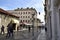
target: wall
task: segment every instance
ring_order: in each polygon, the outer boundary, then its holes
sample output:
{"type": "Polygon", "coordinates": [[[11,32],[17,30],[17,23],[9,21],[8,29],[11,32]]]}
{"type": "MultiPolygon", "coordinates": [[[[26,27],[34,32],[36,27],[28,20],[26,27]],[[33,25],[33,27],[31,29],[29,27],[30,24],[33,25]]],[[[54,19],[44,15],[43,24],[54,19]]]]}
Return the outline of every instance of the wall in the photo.
{"type": "MultiPolygon", "coordinates": [[[[1,16],[1,24],[0,29],[3,24],[5,28],[5,30],[3,31],[7,32],[7,26],[12,19],[14,19],[19,20],[16,18],[8,15],[0,14],[1,16]]],[[[1,29],[0,31],[1,33],[1,29]]]]}

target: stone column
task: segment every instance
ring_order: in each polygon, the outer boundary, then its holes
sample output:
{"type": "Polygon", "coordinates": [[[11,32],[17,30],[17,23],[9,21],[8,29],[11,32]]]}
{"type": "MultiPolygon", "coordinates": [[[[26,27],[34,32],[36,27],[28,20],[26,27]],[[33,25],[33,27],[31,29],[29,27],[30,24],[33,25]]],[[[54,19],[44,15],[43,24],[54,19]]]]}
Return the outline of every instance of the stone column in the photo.
{"type": "Polygon", "coordinates": [[[58,7],[57,8],[57,15],[56,13],[57,17],[57,40],[60,40],[60,6],[58,7]]]}
{"type": "Polygon", "coordinates": [[[57,15],[56,11],[57,9],[55,5],[54,7],[54,2],[51,7],[52,7],[52,13],[51,17],[52,23],[52,40],[57,40],[57,16],[56,13],[57,15]]]}

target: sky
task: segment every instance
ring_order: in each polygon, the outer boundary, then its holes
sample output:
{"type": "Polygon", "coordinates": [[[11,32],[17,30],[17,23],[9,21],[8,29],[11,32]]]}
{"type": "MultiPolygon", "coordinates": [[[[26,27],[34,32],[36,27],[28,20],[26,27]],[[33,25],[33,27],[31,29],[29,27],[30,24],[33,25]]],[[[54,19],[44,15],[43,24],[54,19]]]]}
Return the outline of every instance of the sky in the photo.
{"type": "Polygon", "coordinates": [[[24,8],[28,7],[31,8],[32,7],[36,9],[38,11],[36,12],[40,12],[40,15],[38,14],[37,15],[38,18],[41,19],[42,22],[44,22],[44,14],[45,16],[44,12],[44,8],[43,3],[44,5],[44,0],[0,0],[0,8],[7,10],[13,10],[14,9],[23,7],[24,8]]]}

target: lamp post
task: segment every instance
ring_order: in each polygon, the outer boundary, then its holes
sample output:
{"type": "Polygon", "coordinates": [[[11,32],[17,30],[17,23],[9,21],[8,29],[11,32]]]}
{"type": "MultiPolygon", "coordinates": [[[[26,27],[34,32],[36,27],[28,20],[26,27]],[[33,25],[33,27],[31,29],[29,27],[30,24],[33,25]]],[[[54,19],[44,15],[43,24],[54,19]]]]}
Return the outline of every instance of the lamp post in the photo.
{"type": "Polygon", "coordinates": [[[32,14],[32,36],[34,36],[34,15],[36,14],[32,14]]]}
{"type": "MultiPolygon", "coordinates": [[[[38,31],[38,26],[39,20],[38,22],[39,19],[37,17],[36,21],[37,19],[37,33],[38,31]]],[[[39,14],[40,16],[40,11],[39,14]]]]}

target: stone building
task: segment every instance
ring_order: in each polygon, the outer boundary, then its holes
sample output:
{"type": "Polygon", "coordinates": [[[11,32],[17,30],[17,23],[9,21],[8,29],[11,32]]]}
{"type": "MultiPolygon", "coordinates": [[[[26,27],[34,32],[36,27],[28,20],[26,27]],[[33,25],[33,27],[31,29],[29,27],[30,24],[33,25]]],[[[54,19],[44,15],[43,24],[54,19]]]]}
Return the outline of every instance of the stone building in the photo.
{"type": "Polygon", "coordinates": [[[5,30],[3,31],[7,32],[7,26],[11,21],[13,21],[11,22],[16,24],[16,27],[14,27],[16,31],[17,29],[18,24],[19,26],[19,17],[11,14],[4,10],[0,8],[0,31],[1,33],[1,28],[3,24],[5,28],[5,30]]]}
{"type": "Polygon", "coordinates": [[[20,22],[21,25],[23,23],[28,24],[32,24],[32,23],[33,18],[31,17],[34,16],[34,26],[37,26],[36,20],[37,16],[37,12],[35,8],[30,8],[26,7],[28,8],[18,8],[13,10],[9,10],[7,11],[14,14],[12,15],[16,15],[19,16],[20,22]],[[33,15],[33,14],[34,14],[35,15],[33,15]]]}
{"type": "Polygon", "coordinates": [[[47,40],[60,40],[60,0],[45,0],[45,3],[44,7],[45,5],[44,11],[45,9],[45,20],[46,24],[45,24],[47,28],[47,40]]]}

